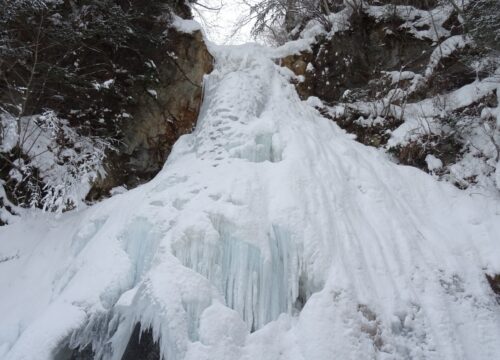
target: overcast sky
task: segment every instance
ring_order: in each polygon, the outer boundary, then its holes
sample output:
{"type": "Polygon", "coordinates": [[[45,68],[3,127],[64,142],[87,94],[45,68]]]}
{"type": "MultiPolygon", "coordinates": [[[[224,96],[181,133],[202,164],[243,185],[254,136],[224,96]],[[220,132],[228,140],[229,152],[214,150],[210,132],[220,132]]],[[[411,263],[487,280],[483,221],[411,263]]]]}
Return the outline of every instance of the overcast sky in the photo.
{"type": "Polygon", "coordinates": [[[249,10],[248,6],[244,4],[241,0],[199,0],[199,2],[212,8],[218,8],[218,11],[205,9],[201,6],[196,6],[195,17],[201,23],[205,30],[209,39],[219,44],[239,44],[251,41],[254,41],[250,35],[252,25],[251,23],[241,26],[245,18],[248,18],[249,10]]]}

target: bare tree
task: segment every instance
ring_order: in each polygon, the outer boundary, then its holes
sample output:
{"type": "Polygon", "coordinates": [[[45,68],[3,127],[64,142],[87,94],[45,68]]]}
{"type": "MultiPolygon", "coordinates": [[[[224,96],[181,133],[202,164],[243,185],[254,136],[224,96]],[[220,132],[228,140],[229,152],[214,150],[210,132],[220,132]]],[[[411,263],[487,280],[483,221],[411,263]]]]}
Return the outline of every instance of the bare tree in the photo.
{"type": "Polygon", "coordinates": [[[460,4],[455,0],[446,0],[455,10],[462,19],[465,32],[473,37],[478,44],[489,47],[495,51],[500,51],[500,2],[497,0],[478,0],[472,1],[465,6],[460,4]]]}
{"type": "Polygon", "coordinates": [[[308,21],[314,19],[318,21],[328,30],[332,27],[329,17],[331,10],[331,1],[327,0],[263,0],[254,3],[246,2],[250,9],[250,16],[254,19],[255,23],[251,33],[255,36],[259,36],[267,32],[277,39],[281,42],[288,40],[298,33],[298,31],[308,21]]]}

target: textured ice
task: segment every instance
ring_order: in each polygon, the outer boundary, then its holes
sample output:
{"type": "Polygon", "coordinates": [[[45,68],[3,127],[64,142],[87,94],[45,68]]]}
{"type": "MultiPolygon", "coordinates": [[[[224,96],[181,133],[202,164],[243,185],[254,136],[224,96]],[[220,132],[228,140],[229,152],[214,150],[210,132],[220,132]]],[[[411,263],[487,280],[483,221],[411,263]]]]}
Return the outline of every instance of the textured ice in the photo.
{"type": "Polygon", "coordinates": [[[286,73],[274,62],[271,50],[255,46],[213,48],[217,61],[215,71],[206,79],[204,104],[195,133],[180,138],[161,173],[149,183],[79,212],[65,213],[58,219],[39,213],[0,230],[0,260],[0,313],[0,358],[7,360],[50,360],[63,348],[92,347],[98,359],[120,360],[136,325],[151,330],[166,359],[206,360],[267,359],[317,360],[332,359],[495,359],[500,352],[500,313],[497,301],[484,276],[500,272],[500,200],[462,191],[437,181],[417,169],[395,165],[380,152],[357,143],[298,96],[286,73]]]}
{"type": "Polygon", "coordinates": [[[208,241],[198,234],[186,234],[179,245],[173,247],[173,253],[181,260],[182,264],[194,270],[211,281],[224,296],[227,305],[238,312],[251,330],[259,329],[268,322],[276,319],[282,313],[290,313],[298,294],[298,277],[300,266],[298,255],[286,231],[274,226],[270,229],[270,233],[262,234],[268,241],[269,256],[266,258],[261,248],[252,244],[252,239],[238,238],[238,228],[236,224],[229,223],[223,216],[211,216],[213,228],[217,233],[213,241],[208,241]]]}

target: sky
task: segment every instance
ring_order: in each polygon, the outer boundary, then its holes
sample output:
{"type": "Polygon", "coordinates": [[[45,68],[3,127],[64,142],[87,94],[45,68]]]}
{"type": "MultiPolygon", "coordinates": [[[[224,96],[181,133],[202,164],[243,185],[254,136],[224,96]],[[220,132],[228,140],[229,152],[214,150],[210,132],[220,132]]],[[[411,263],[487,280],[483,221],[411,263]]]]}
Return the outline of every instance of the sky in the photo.
{"type": "MultiPolygon", "coordinates": [[[[249,7],[241,0],[199,0],[199,3],[211,8],[220,9],[218,10],[209,10],[200,5],[196,6],[194,11],[195,19],[201,23],[209,39],[214,42],[220,44],[240,44],[252,41],[256,41],[250,35],[252,23],[244,24],[249,14],[249,7]]],[[[249,2],[257,0],[246,1],[249,2]]]]}

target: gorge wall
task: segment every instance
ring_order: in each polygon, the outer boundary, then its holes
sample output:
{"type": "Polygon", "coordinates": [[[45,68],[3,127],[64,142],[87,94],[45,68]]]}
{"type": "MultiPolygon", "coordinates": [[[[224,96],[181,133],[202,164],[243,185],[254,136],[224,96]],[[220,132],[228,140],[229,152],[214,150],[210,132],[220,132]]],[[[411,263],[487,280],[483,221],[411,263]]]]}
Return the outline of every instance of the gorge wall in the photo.
{"type": "Polygon", "coordinates": [[[323,103],[317,105],[324,115],[331,118],[347,131],[356,135],[357,140],[367,145],[383,148],[399,163],[415,166],[451,182],[462,189],[471,186],[500,187],[500,179],[496,180],[499,156],[500,133],[497,121],[499,75],[498,70],[499,54],[488,45],[477,41],[465,27],[464,21],[448,2],[418,1],[386,1],[382,2],[366,2],[355,11],[346,7],[331,16],[332,30],[321,33],[308,51],[282,59],[282,64],[292,70],[300,78],[296,86],[301,98],[318,97],[323,103]]]}
{"type": "Polygon", "coordinates": [[[0,71],[3,79],[0,88],[0,224],[11,221],[26,208],[34,207],[60,212],[75,208],[86,202],[93,202],[148,181],[161,169],[175,141],[193,129],[202,100],[203,76],[212,70],[212,60],[198,25],[193,22],[189,2],[173,0],[127,2],[115,0],[77,2],[67,1],[23,1],[9,2],[0,16],[0,71]]]}

